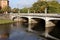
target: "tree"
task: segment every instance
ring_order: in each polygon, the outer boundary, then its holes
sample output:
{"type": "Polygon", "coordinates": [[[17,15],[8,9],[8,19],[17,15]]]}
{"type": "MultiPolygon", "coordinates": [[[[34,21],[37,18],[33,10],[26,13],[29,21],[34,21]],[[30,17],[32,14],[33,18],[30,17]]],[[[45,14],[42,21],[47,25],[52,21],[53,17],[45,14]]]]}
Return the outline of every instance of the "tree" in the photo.
{"type": "Polygon", "coordinates": [[[43,1],[38,1],[32,5],[34,6],[31,7],[31,9],[35,10],[36,13],[44,13],[45,12],[45,8],[47,8],[47,12],[50,13],[60,13],[60,4],[56,1],[52,0],[54,1],[47,1],[49,2],[43,1]]]}
{"type": "Polygon", "coordinates": [[[34,11],[35,11],[33,7],[30,8],[30,13],[34,13],[34,11]]]}
{"type": "Polygon", "coordinates": [[[34,3],[32,8],[38,13],[44,12],[45,8],[46,6],[47,8],[46,4],[47,5],[45,1],[39,1],[35,3],[34,3]]]}
{"type": "Polygon", "coordinates": [[[11,7],[10,6],[6,6],[1,9],[3,12],[11,12],[11,7]]]}
{"type": "Polygon", "coordinates": [[[18,13],[19,9],[17,8],[13,8],[15,9],[12,9],[13,14],[14,13],[18,13]]]}
{"type": "Polygon", "coordinates": [[[23,13],[27,13],[28,12],[28,8],[24,8],[19,10],[21,11],[19,12],[23,13]]]}
{"type": "Polygon", "coordinates": [[[3,13],[3,10],[0,10],[0,13],[3,13]]]}
{"type": "Polygon", "coordinates": [[[60,4],[56,1],[52,1],[48,3],[48,13],[60,13],[60,4]]]}

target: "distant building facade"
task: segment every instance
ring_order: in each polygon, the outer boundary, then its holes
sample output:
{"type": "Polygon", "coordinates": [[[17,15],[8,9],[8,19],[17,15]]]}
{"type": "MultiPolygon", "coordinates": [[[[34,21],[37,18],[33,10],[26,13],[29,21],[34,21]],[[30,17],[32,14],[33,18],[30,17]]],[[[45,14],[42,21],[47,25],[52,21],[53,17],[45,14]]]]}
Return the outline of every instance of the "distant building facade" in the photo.
{"type": "Polygon", "coordinates": [[[6,6],[9,6],[9,1],[7,0],[0,0],[0,9],[6,6]]]}

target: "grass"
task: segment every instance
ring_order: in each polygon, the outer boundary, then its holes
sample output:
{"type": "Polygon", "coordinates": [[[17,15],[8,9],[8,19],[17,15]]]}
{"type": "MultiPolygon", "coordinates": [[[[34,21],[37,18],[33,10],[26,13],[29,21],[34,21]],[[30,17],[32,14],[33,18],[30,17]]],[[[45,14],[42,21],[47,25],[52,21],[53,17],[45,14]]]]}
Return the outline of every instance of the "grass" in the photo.
{"type": "Polygon", "coordinates": [[[6,20],[0,19],[0,24],[12,23],[15,21],[10,20],[6,20]]]}

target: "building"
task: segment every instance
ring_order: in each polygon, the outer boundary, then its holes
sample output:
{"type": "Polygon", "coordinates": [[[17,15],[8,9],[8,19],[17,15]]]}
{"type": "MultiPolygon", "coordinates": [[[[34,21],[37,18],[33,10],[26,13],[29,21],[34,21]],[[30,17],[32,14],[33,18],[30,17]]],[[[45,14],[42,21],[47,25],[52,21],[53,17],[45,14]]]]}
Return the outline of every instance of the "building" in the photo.
{"type": "Polygon", "coordinates": [[[9,6],[9,1],[7,0],[0,0],[0,9],[6,6],[9,6]]]}

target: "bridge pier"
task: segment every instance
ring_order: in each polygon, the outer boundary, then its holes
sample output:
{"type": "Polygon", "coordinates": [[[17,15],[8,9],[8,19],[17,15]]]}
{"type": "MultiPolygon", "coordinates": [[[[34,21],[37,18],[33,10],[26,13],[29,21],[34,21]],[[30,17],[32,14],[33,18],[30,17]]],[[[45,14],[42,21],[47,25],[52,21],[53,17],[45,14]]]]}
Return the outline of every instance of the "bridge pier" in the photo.
{"type": "Polygon", "coordinates": [[[45,37],[48,37],[48,33],[52,30],[55,25],[55,24],[50,21],[46,19],[45,22],[46,20],[45,24],[46,22],[45,27],[45,37]]]}
{"type": "Polygon", "coordinates": [[[31,26],[32,28],[31,23],[31,18],[29,16],[28,21],[28,31],[32,31],[31,26]]]}
{"type": "Polygon", "coordinates": [[[28,31],[33,31],[32,28],[33,27],[32,24],[37,23],[39,23],[33,19],[31,18],[33,17],[28,17],[28,31]]]}

